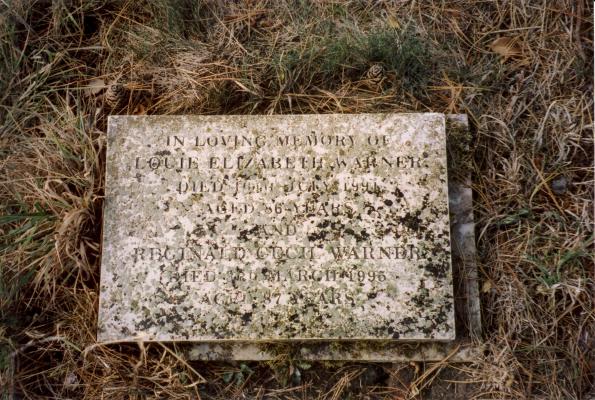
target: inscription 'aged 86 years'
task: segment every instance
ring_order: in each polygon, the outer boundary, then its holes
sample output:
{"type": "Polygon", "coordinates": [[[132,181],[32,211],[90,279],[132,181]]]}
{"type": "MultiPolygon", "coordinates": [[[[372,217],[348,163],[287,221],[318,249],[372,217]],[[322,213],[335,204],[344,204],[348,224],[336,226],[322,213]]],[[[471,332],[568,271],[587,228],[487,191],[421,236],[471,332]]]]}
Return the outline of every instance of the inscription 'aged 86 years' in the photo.
{"type": "Polygon", "coordinates": [[[450,340],[455,338],[447,189],[445,119],[443,114],[366,114],[352,115],[109,117],[106,192],[98,335],[99,341],[124,340],[232,340],[351,339],[450,340]]]}

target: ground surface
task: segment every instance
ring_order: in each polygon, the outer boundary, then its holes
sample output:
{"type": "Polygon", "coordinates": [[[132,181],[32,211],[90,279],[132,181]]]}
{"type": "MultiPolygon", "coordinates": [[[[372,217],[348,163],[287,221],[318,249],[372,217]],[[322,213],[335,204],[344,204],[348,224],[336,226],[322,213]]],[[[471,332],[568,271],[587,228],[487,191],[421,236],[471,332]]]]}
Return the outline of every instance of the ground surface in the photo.
{"type": "Polygon", "coordinates": [[[197,2],[181,0],[135,1],[8,1],[0,2],[0,284],[0,387],[5,398],[331,398],[393,398],[570,399],[589,398],[594,365],[593,162],[593,3],[568,1],[273,1],[197,2]],[[99,345],[95,344],[106,120],[109,114],[224,114],[393,112],[424,111],[468,114],[473,128],[470,139],[472,155],[457,167],[473,172],[485,347],[484,357],[469,365],[433,364],[388,365],[306,364],[280,357],[278,362],[263,364],[186,363],[171,345],[99,345]]]}

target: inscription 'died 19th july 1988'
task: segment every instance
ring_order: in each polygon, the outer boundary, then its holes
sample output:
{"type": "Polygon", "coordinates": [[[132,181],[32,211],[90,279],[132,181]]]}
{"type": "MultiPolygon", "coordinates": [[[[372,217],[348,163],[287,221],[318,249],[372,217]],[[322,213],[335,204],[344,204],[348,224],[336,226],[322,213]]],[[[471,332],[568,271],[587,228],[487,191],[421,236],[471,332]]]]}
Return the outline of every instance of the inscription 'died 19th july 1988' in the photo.
{"type": "Polygon", "coordinates": [[[109,117],[106,192],[98,340],[209,340],[367,339],[446,340],[454,339],[454,324],[447,189],[445,119],[443,114],[365,114],[351,115],[109,117]]]}

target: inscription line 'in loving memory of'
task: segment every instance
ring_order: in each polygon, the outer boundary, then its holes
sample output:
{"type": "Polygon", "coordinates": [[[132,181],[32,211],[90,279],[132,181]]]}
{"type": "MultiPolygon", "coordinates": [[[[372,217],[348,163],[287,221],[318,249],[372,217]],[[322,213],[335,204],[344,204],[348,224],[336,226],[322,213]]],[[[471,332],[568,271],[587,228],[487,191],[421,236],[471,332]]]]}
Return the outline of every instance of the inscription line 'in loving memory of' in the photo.
{"type": "Polygon", "coordinates": [[[191,340],[320,339],[452,339],[454,334],[446,181],[444,115],[438,114],[341,115],[337,116],[213,117],[117,117],[110,119],[108,138],[108,160],[99,333],[99,339],[191,340]]]}

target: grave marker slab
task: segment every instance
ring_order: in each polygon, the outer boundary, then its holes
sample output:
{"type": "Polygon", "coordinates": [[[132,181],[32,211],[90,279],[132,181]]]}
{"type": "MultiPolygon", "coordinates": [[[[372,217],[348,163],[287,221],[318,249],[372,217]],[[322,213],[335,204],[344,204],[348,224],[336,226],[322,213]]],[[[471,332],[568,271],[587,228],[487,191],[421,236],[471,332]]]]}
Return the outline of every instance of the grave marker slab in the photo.
{"type": "Polygon", "coordinates": [[[105,210],[98,340],[220,341],[323,340],[454,340],[455,334],[447,188],[445,118],[443,114],[361,114],[345,115],[223,116],[117,116],[109,118],[105,210]]]}

